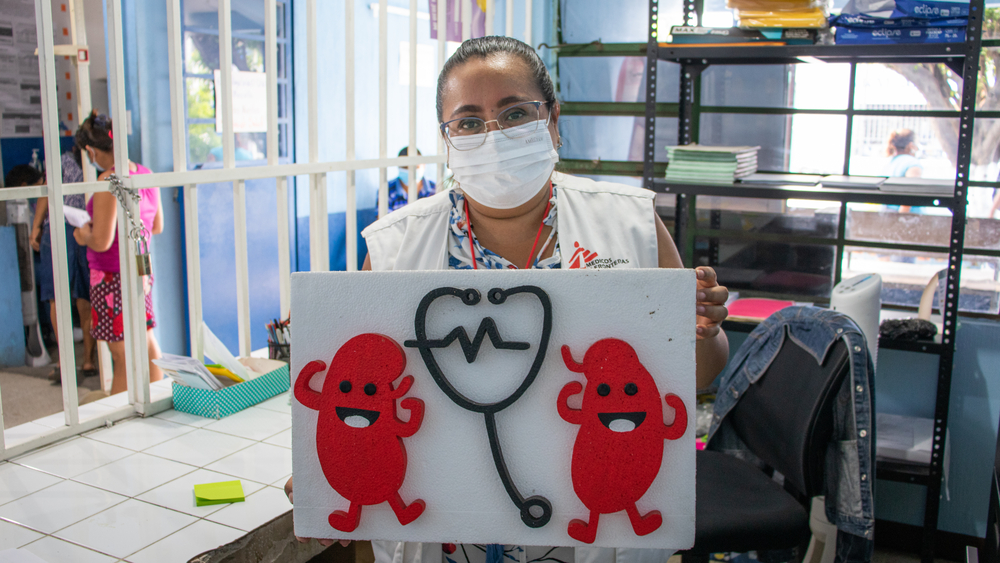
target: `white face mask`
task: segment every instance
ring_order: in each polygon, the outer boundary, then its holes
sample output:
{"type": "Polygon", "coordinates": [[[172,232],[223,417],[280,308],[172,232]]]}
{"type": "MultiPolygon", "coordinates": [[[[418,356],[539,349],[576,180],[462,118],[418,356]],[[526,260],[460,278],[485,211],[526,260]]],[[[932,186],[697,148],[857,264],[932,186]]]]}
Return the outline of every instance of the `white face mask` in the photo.
{"type": "Polygon", "coordinates": [[[456,146],[483,144],[472,150],[459,150],[449,147],[449,167],[463,192],[480,204],[496,209],[511,209],[526,203],[539,192],[550,175],[559,159],[544,120],[508,129],[508,133],[515,135],[521,130],[535,130],[532,134],[512,139],[499,130],[483,134],[451,138],[456,146]]]}

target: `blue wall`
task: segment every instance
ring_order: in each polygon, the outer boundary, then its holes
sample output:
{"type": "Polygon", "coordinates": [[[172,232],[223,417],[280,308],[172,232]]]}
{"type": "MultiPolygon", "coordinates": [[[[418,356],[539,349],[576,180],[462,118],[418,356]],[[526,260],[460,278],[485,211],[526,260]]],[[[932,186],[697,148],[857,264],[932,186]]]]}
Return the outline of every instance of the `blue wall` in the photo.
{"type": "Polygon", "coordinates": [[[0,320],[0,365],[9,366],[24,366],[25,354],[25,335],[23,325],[21,292],[15,230],[15,226],[0,226],[0,320]]]}
{"type": "MultiPolygon", "coordinates": [[[[45,160],[43,137],[22,137],[20,138],[6,138],[0,139],[0,154],[2,154],[4,178],[14,166],[22,164],[29,164],[31,160],[33,149],[39,149],[39,158],[45,160]]],[[[74,137],[60,137],[60,145],[63,152],[71,150],[75,142],[74,137]]]]}
{"type": "MultiPolygon", "coordinates": [[[[167,172],[173,169],[170,123],[168,51],[166,29],[166,5],[163,1],[145,0],[123,1],[123,34],[126,94],[126,106],[131,115],[132,134],[128,136],[130,159],[143,164],[155,172],[167,172]]],[[[177,187],[163,186],[161,190],[161,203],[164,213],[164,232],[151,238],[151,254],[155,279],[153,300],[157,326],[154,332],[164,352],[184,354],[188,349],[185,291],[185,280],[182,211],[177,187]]]]}
{"type": "MultiPolygon", "coordinates": [[[[238,353],[237,303],[236,299],[235,246],[232,183],[199,185],[198,202],[202,301],[204,321],[234,354],[238,353]]],[[[266,324],[280,315],[277,237],[276,194],[274,179],[247,181],[246,186],[247,216],[250,283],[251,340],[253,349],[265,348],[267,344],[266,324]]]]}

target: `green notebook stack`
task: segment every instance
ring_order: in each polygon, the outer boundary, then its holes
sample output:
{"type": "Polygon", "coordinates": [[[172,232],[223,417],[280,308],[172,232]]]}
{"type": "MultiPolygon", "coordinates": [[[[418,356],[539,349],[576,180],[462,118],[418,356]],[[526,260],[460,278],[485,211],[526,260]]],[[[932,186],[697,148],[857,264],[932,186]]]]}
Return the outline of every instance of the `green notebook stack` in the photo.
{"type": "Polygon", "coordinates": [[[757,153],[760,147],[742,146],[707,146],[691,144],[682,146],[666,146],[669,161],[666,174],[666,180],[682,183],[732,184],[735,179],[742,178],[755,173],[757,169],[757,153]]]}

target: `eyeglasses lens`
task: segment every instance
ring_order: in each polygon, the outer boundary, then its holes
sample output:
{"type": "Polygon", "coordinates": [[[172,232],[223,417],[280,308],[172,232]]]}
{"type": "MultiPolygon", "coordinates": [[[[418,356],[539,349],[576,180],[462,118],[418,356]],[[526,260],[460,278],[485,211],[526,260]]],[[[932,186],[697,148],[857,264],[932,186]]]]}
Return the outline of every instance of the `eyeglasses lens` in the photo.
{"type": "MultiPolygon", "coordinates": [[[[536,102],[526,102],[506,109],[497,117],[496,121],[501,132],[509,138],[520,138],[534,133],[540,126],[540,104],[536,102]]],[[[453,147],[458,150],[469,150],[477,148],[484,143],[487,131],[487,122],[481,119],[473,117],[456,119],[446,124],[446,130],[448,138],[453,147]]]]}

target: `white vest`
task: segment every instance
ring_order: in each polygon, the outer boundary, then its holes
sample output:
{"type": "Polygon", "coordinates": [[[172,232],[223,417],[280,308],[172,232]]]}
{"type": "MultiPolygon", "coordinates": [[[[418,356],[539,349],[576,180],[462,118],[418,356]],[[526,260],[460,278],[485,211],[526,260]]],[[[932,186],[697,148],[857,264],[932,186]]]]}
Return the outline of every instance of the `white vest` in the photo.
{"type": "MultiPolygon", "coordinates": [[[[654,215],[654,192],[639,188],[554,173],[551,180],[558,188],[557,219],[563,269],[588,268],[658,268],[658,248],[654,215]]],[[[367,242],[372,270],[427,270],[448,269],[449,224],[452,205],[446,190],[398,209],[361,231],[367,242]]],[[[376,563],[441,563],[445,561],[440,543],[372,541],[376,563]]],[[[576,547],[574,563],[666,563],[674,552],[660,549],[617,549],[576,547]]]]}
{"type": "MultiPolygon", "coordinates": [[[[590,268],[654,268],[658,266],[658,251],[653,201],[654,193],[648,190],[607,182],[599,182],[556,172],[551,179],[557,187],[557,222],[563,269],[590,268]]],[[[372,270],[427,270],[446,269],[448,262],[449,221],[452,206],[447,190],[430,197],[423,198],[380,219],[361,232],[367,241],[372,270]]]]}

